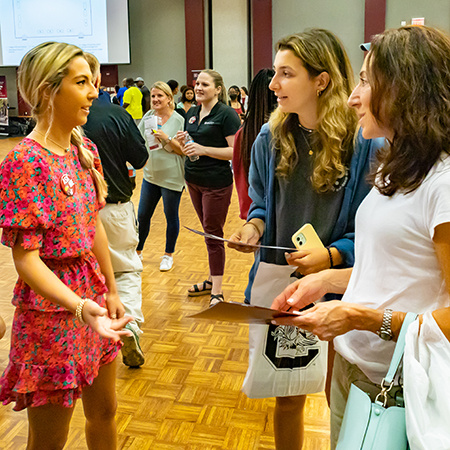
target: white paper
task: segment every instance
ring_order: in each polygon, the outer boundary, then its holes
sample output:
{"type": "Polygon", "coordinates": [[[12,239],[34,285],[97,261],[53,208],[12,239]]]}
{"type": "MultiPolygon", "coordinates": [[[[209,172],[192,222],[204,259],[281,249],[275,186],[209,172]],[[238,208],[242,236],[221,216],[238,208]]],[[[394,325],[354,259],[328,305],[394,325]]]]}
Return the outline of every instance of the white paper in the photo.
{"type": "Polygon", "coordinates": [[[275,250],[292,251],[297,251],[297,249],[293,248],[273,246],[262,245],[258,244],[247,244],[233,241],[210,234],[197,230],[192,229],[188,227],[185,226],[183,227],[192,232],[211,239],[219,240],[225,242],[231,242],[236,245],[239,245],[248,247],[259,248],[263,248],[275,250]]]}
{"type": "Polygon", "coordinates": [[[157,116],[153,115],[150,115],[144,118],[145,132],[145,137],[147,141],[148,150],[152,151],[163,147],[161,144],[155,137],[152,130],[157,130],[158,128],[157,116]]]}

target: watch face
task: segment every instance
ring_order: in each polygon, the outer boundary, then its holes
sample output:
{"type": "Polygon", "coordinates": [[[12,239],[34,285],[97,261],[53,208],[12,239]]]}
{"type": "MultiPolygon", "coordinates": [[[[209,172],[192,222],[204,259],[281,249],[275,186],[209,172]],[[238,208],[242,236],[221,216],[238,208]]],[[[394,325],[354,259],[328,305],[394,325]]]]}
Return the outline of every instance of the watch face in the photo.
{"type": "Polygon", "coordinates": [[[383,330],[382,329],[379,333],[380,338],[386,341],[388,341],[392,339],[392,334],[387,331],[383,330]]]}

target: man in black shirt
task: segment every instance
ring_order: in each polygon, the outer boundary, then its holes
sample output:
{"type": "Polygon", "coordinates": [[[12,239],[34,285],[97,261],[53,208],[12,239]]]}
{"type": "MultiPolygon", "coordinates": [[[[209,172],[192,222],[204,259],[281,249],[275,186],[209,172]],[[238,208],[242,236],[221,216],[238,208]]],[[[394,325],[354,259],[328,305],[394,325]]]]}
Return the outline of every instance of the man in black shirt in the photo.
{"type": "Polygon", "coordinates": [[[140,90],[143,96],[142,100],[142,104],[143,116],[150,108],[150,93],[149,89],[145,86],[143,77],[137,77],[135,81],[136,85],[140,90]]]}
{"type": "MultiPolygon", "coordinates": [[[[122,348],[123,363],[133,368],[140,366],[144,363],[144,355],[139,344],[139,335],[142,333],[139,326],[144,320],[141,308],[142,302],[141,281],[142,263],[135,250],[138,243],[137,224],[134,208],[131,197],[135,183],[130,180],[128,163],[132,165],[131,170],[143,168],[148,158],[148,154],[144,141],[131,116],[122,107],[112,104],[101,103],[96,98],[91,107],[87,122],[84,126],[85,133],[97,146],[102,164],[105,178],[108,186],[108,193],[105,206],[99,214],[107,234],[112,263],[118,292],[127,314],[136,319],[125,326],[132,332],[132,336],[123,338],[124,344],[122,348]]],[[[94,55],[86,55],[97,86],[100,86],[100,66],[94,55]]]]}

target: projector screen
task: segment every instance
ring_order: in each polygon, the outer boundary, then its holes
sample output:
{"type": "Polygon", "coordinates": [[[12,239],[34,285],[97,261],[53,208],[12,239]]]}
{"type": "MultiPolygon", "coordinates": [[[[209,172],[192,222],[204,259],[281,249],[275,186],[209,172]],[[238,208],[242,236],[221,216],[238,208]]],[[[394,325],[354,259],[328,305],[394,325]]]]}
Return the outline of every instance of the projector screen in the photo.
{"type": "Polygon", "coordinates": [[[40,43],[48,41],[54,41],[71,43],[96,56],[102,64],[130,63],[128,18],[128,0],[0,0],[0,66],[18,66],[26,52],[40,43]]]}

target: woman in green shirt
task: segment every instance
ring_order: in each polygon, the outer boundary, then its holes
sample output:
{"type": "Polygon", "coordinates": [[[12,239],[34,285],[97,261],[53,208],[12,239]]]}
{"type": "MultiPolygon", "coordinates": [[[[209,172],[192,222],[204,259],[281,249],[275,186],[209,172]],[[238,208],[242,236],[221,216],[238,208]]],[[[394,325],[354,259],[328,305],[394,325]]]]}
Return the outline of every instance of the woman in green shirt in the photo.
{"type": "Polygon", "coordinates": [[[177,238],[179,233],[179,206],[181,195],[185,185],[184,178],[184,157],[179,143],[173,138],[177,132],[184,129],[184,119],[178,114],[174,114],[174,98],[170,88],[165,82],[156,82],[151,88],[151,110],[146,113],[138,127],[146,142],[149,158],[144,169],[144,176],[138,210],[139,232],[139,243],[136,250],[140,256],[150,229],[150,224],[152,216],[159,201],[162,196],[167,226],[166,231],[166,241],[165,254],[161,257],[160,271],[169,271],[173,265],[173,255],[177,238]]]}

